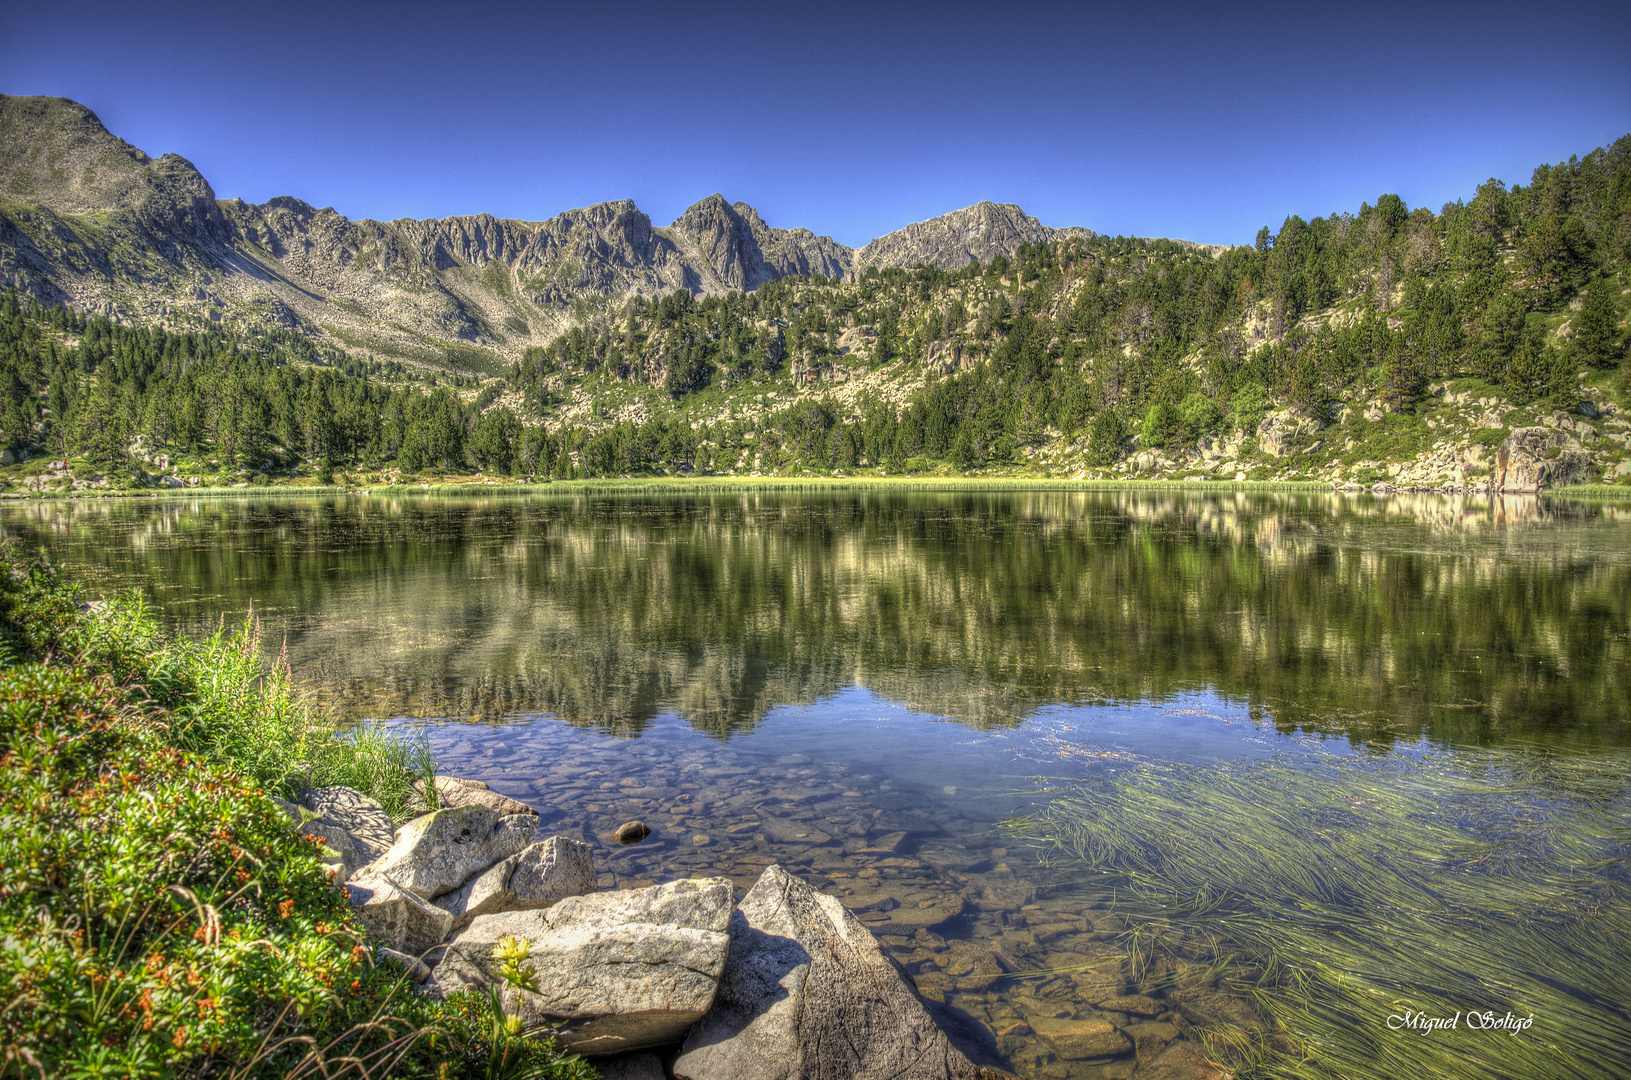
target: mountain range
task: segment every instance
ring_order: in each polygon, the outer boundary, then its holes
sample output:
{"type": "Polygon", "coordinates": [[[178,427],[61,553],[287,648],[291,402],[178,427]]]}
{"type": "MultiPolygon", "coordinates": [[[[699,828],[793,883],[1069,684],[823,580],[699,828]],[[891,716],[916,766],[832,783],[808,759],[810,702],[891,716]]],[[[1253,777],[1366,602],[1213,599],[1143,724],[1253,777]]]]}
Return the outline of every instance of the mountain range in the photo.
{"type": "Polygon", "coordinates": [[[950,270],[1015,252],[1020,245],[1094,234],[1088,229],[1047,227],[1015,205],[984,202],[881,236],[857,250],[802,228],[774,229],[750,206],[713,193],[666,226],[658,226],[629,199],[605,202],[532,223],[482,214],[435,219],[355,220],[286,195],[259,205],[217,197],[204,175],[175,153],[154,158],[109,132],[91,110],[66,98],[0,96],[0,282],[48,303],[69,303],[121,319],[159,320],[176,327],[205,324],[278,326],[332,337],[350,347],[434,362],[478,348],[496,361],[552,339],[576,318],[625,298],[684,289],[698,295],[750,289],[791,274],[846,279],[874,268],[929,266],[950,270]]]}

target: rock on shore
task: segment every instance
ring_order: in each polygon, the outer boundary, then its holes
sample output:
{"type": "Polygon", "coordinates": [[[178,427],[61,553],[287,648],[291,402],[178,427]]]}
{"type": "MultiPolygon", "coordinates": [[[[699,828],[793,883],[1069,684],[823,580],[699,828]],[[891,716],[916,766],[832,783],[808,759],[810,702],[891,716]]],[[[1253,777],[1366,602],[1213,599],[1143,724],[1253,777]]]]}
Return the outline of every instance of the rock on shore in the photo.
{"type": "Polygon", "coordinates": [[[727,878],[676,881],[654,887],[565,898],[550,909],[479,916],[450,942],[433,975],[433,989],[444,993],[464,989],[484,990],[496,984],[501,963],[494,955],[495,945],[508,936],[527,941],[537,981],[536,991],[502,985],[506,1007],[529,1025],[566,1022],[553,1033],[564,1048],[586,1055],[616,1054],[677,1042],[712,1006],[726,960],[733,891],[727,878]]]}
{"type": "Polygon", "coordinates": [[[1007,1075],[975,1064],[949,1043],[900,969],[885,956],[871,932],[840,904],[772,864],[743,900],[730,924],[730,956],[724,971],[717,1004],[689,1034],[673,1073],[682,1080],[813,1080],[818,1077],[863,1080],[984,1080],[1007,1075]]]}

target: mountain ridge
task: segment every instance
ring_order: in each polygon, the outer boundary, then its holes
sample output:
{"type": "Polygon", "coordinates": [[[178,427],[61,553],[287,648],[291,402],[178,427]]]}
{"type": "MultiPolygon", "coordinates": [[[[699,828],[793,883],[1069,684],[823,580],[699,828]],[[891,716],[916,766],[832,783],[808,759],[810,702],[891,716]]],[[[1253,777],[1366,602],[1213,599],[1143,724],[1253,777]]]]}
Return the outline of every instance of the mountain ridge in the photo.
{"type": "Polygon", "coordinates": [[[1051,229],[1012,204],[981,203],[894,231],[856,250],[806,228],[775,229],[751,206],[716,193],[697,201],[666,227],[657,225],[631,200],[609,200],[533,222],[481,214],[421,219],[354,219],[288,194],[257,203],[217,198],[204,174],[177,153],[155,158],[110,132],[92,110],[70,99],[0,95],[0,281],[47,303],[70,303],[117,318],[159,319],[175,326],[240,323],[293,329],[334,338],[351,348],[432,363],[457,354],[468,364],[499,366],[529,347],[546,343],[581,317],[631,296],[652,296],[682,288],[698,296],[753,289],[791,274],[843,279],[871,270],[924,264],[950,270],[1067,235],[1093,236],[1091,229],[1051,229]]]}

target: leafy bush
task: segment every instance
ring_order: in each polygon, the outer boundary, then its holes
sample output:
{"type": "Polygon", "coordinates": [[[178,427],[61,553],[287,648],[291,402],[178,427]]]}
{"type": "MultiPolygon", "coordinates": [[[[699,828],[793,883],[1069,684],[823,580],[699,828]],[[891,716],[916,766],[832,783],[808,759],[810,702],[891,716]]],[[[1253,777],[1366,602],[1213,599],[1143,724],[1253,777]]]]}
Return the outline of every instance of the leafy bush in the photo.
{"type": "Polygon", "coordinates": [[[43,564],[19,574],[0,568],[0,1003],[0,1077],[137,1077],[208,1076],[593,1077],[583,1062],[561,1056],[550,1040],[525,1038],[489,1001],[458,995],[439,1003],[416,994],[390,965],[379,966],[341,895],[326,879],[319,841],[298,834],[265,792],[259,774],[293,785],[301,772],[288,766],[306,753],[311,775],[330,780],[346,768],[384,770],[411,752],[376,730],[344,738],[322,731],[295,701],[286,674],[259,672],[252,628],[206,642],[165,645],[134,598],[90,609],[43,564]]]}

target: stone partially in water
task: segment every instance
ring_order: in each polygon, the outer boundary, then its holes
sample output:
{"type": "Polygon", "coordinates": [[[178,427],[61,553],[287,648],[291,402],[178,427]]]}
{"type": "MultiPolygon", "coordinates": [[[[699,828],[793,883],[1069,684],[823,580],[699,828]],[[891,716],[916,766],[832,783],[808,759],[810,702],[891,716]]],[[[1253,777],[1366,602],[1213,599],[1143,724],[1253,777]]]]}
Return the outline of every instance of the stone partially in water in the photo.
{"type": "Polygon", "coordinates": [[[589,1056],[617,1054],[676,1042],[712,1005],[725,962],[733,891],[728,879],[681,880],[647,888],[570,897],[548,909],[479,916],[449,944],[432,982],[438,993],[464,989],[483,991],[496,984],[499,962],[492,954],[503,937],[515,936],[530,943],[529,962],[539,977],[537,993],[504,986],[505,1007],[528,1024],[565,1023],[551,1032],[566,1050],[589,1056]]]}
{"type": "Polygon", "coordinates": [[[823,896],[776,866],[770,866],[746,896],[732,919],[730,952],[716,1004],[691,1032],[672,1072],[681,1080],[801,1080],[819,1077],[890,1078],[894,1080],[973,1080],[1004,1075],[975,1064],[953,1046],[869,932],[835,898],[823,896]]]}
{"type": "Polygon", "coordinates": [[[624,845],[631,845],[639,843],[651,835],[651,830],[641,821],[627,821],[618,827],[613,834],[613,839],[618,843],[624,845]]]}

